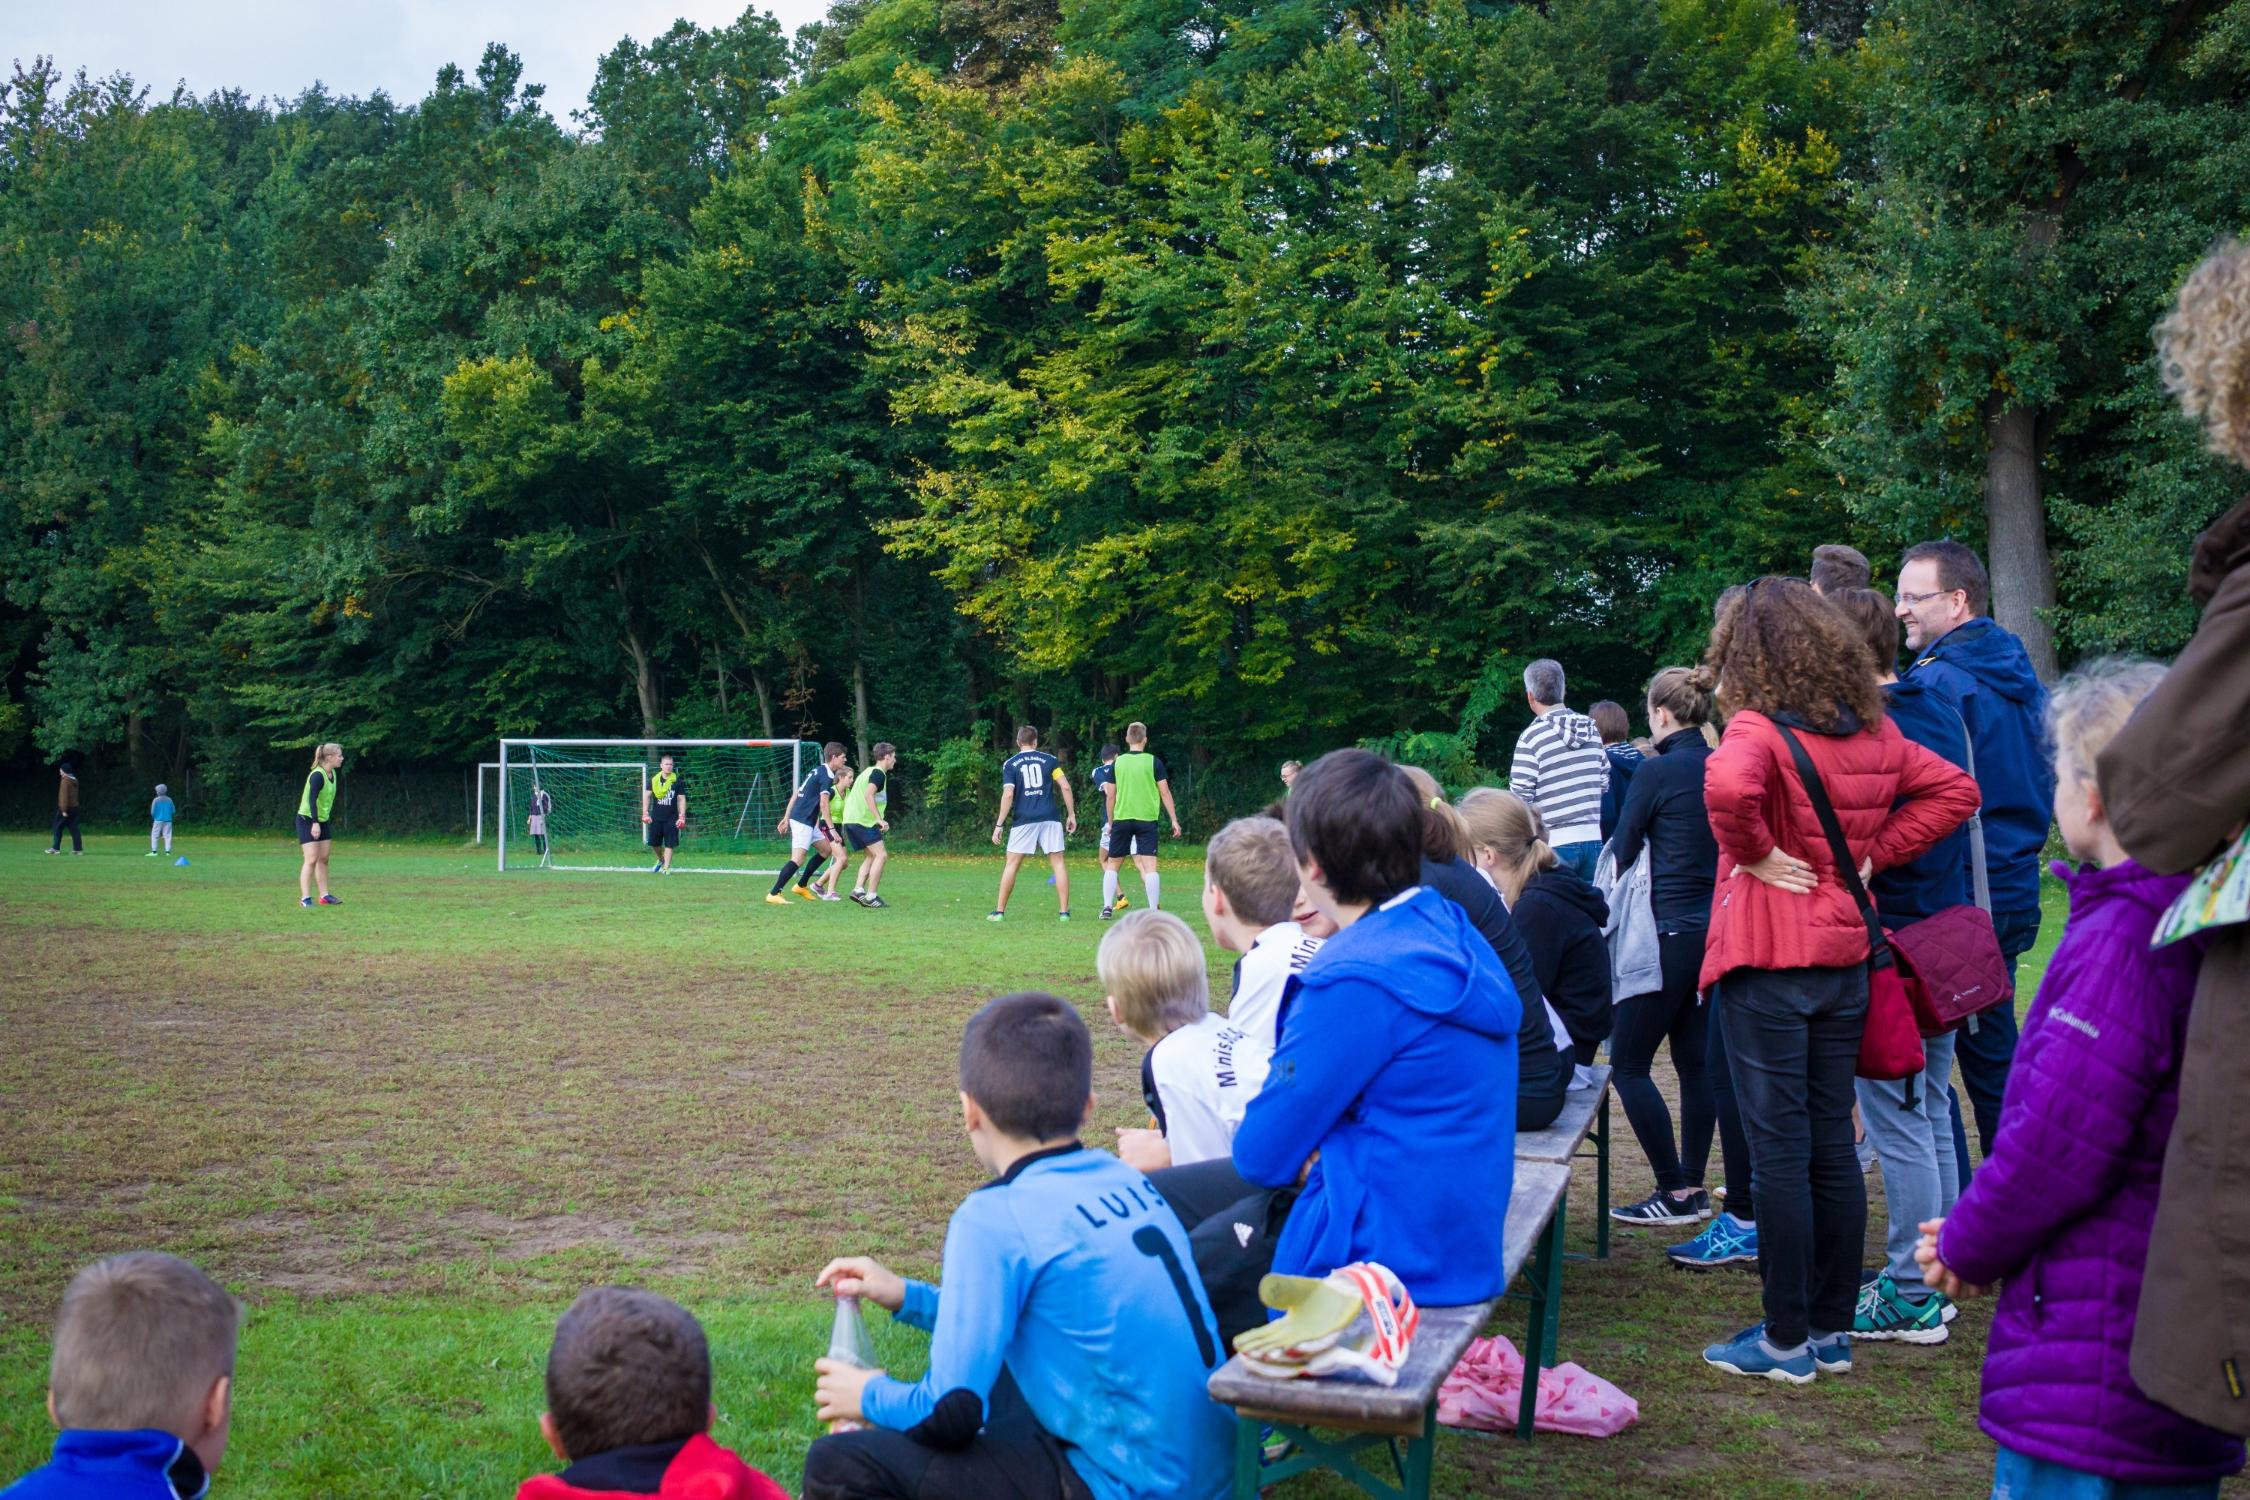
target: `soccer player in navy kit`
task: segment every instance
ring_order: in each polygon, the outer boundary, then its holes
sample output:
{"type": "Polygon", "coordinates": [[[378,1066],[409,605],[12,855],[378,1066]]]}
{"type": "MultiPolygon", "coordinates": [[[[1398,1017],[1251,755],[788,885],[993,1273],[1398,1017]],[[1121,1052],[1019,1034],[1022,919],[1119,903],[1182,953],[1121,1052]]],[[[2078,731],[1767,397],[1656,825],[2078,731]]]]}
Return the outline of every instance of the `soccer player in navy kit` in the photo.
{"type": "Polygon", "coordinates": [[[799,895],[805,900],[819,900],[808,888],[809,881],[836,846],[822,829],[831,821],[830,803],[837,771],[845,762],[846,746],[836,741],[823,746],[822,763],[814,767],[800,784],[787,811],[777,825],[777,833],[789,834],[792,842],[791,858],[783,865],[766,900],[767,904],[786,905],[783,893],[795,875],[799,895]]]}
{"type": "MultiPolygon", "coordinates": [[[[1116,773],[1115,764],[1120,748],[1113,742],[1104,744],[1099,753],[1099,764],[1090,774],[1090,786],[1102,802],[1102,821],[1098,847],[1103,873],[1104,894],[1112,893],[1121,860],[1111,856],[1108,850],[1116,791],[1116,773]]],[[[1114,912],[1124,910],[1130,903],[1121,896],[1113,894],[1105,903],[1103,917],[1107,921],[1114,912]]]]}
{"type": "Polygon", "coordinates": [[[1059,918],[1069,919],[1068,876],[1064,860],[1065,836],[1077,828],[1072,790],[1057,758],[1038,749],[1039,733],[1028,724],[1017,731],[1018,752],[1004,763],[1002,797],[992,836],[994,845],[1005,843],[1008,852],[991,921],[1002,921],[1022,861],[1031,854],[1048,855],[1058,896],[1059,918]]]}

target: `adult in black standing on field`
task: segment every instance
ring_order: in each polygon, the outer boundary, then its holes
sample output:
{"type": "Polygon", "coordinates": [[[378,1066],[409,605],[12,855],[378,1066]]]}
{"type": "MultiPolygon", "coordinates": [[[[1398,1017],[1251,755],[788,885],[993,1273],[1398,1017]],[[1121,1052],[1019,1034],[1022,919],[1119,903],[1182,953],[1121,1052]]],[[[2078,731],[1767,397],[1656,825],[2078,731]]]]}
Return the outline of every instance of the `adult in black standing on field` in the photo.
{"type": "MultiPolygon", "coordinates": [[[[2020,640],[1989,617],[1990,581],[1979,557],[1962,543],[1943,540],[1920,543],[1904,552],[1894,600],[1913,662],[1903,680],[1934,688],[1957,708],[1968,729],[1974,776],[1979,786],[1993,920],[2012,978],[2018,959],[2033,947],[2039,935],[2041,862],[2052,813],[2056,780],[2045,728],[2048,697],[2020,640]]],[[[1988,1151],[1998,1127],[2002,1098],[2017,1043],[2015,1007],[1998,1005],[1958,1033],[1957,1060],[1970,1099],[1982,1151],[1988,1151]]],[[[1970,1176],[1966,1136],[1957,1107],[1954,1124],[1960,1184],[1965,1188],[1970,1176]]]]}
{"type": "Polygon", "coordinates": [[[79,822],[80,790],[73,763],[65,759],[58,766],[58,786],[56,810],[52,822],[52,844],[47,854],[59,854],[63,833],[68,830],[72,843],[72,852],[80,856],[84,852],[79,822]]]}

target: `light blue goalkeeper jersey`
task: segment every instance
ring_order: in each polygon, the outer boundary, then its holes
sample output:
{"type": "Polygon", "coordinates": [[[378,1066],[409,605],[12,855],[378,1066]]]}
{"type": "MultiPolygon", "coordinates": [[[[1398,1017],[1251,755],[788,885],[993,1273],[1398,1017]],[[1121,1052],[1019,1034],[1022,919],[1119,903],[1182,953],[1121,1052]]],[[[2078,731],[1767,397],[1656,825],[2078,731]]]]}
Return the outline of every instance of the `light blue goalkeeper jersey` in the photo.
{"type": "Polygon", "coordinates": [[[898,1320],[932,1333],[929,1373],[916,1384],[878,1376],[863,1391],[862,1410],[877,1425],[918,1434],[942,1447],[964,1441],[982,1425],[993,1386],[1005,1366],[1042,1427],[1069,1446],[1069,1459],[1098,1500],[1223,1496],[1230,1487],[1232,1416],[1206,1396],[1206,1379],[1224,1356],[1181,1222],[1145,1177],[1110,1154],[1076,1145],[1033,1154],[964,1200],[951,1219],[943,1255],[943,1287],[910,1281],[898,1320]]]}

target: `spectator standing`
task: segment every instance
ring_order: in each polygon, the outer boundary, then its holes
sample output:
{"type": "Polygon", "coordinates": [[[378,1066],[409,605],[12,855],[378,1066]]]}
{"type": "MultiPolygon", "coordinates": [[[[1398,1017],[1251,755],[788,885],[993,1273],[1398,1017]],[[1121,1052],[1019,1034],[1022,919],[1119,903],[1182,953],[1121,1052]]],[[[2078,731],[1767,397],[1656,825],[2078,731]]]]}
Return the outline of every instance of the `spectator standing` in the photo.
{"type": "Polygon", "coordinates": [[[1853,1084],[1869,998],[1869,932],[1854,891],[1861,873],[1836,862],[1799,756],[1811,763],[1854,863],[1884,870],[1915,858],[1977,810],[1976,785],[1965,773],[1911,742],[1886,718],[1867,651],[1842,616],[1796,579],[1763,578],[1719,622],[1695,682],[1714,692],[1727,729],[1706,767],[1705,792],[1720,870],[1699,983],[1722,988],[1720,1015],[1756,1180],[1765,1321],[1705,1350],[1706,1362],[1730,1372],[1804,1385],[1821,1370],[1846,1370],[1868,1202],[1854,1150],[1853,1084]]]}
{"type": "Polygon", "coordinates": [[[163,853],[170,853],[176,811],[175,804],[169,793],[168,786],[160,783],[155,786],[150,810],[151,826],[149,855],[159,855],[159,843],[163,853]]]}
{"type": "MultiPolygon", "coordinates": [[[[1650,904],[1657,927],[1662,986],[1657,993],[1626,998],[1617,1007],[1610,1048],[1613,1086],[1656,1177],[1656,1189],[1646,1200],[1612,1210],[1612,1217],[1631,1225],[1683,1225],[1711,1216],[1704,1175],[1716,1119],[1708,1073],[1709,1011],[1698,990],[1718,858],[1704,799],[1704,773],[1711,751],[1700,731],[1711,717],[1711,696],[1685,667],[1659,671],[1647,691],[1647,715],[1657,753],[1635,775],[1610,847],[1621,872],[1645,855],[1650,862],[1650,904]],[[1670,1113],[1650,1073],[1657,1047],[1667,1042],[1680,1087],[1680,1132],[1675,1145],[1670,1113]]],[[[1728,1173],[1730,1184],[1746,1185],[1750,1174],[1746,1154],[1728,1173]]]]}
{"type": "MultiPolygon", "coordinates": [[[[1951,1092],[1957,1031],[1924,1038],[1925,1070],[1908,1081],[1856,1079],[1855,1089],[1868,1140],[1881,1163],[1888,1216],[1886,1266],[1863,1286],[1853,1320],[1855,1338],[1937,1345],[1949,1337],[1950,1300],[1926,1285],[1915,1257],[1922,1223],[1948,1214],[1960,1188],[1951,1092]]],[[[1891,601],[1872,589],[1847,589],[1828,596],[1859,630],[1877,666],[1888,716],[1908,739],[1966,770],[1968,762],[1967,728],[1955,704],[1931,681],[1901,681],[1895,673],[1901,632],[1891,601]]],[[[1875,877],[1870,885],[1886,927],[1894,931],[1974,899],[1969,825],[1951,831],[1921,857],[1875,877]]]]}
{"type": "Polygon", "coordinates": [[[1600,700],[1591,705],[1588,711],[1600,734],[1607,763],[1608,777],[1602,799],[1600,818],[1601,837],[1605,843],[1613,837],[1619,813],[1634,773],[1648,756],[1643,747],[1632,742],[1630,716],[1623,706],[1611,700],[1600,700]]]}
{"type": "Polygon", "coordinates": [[[1609,773],[1600,733],[1592,719],[1565,706],[1566,682],[1563,666],[1550,658],[1533,662],[1524,673],[1526,700],[1535,717],[1516,742],[1509,779],[1510,790],[1537,812],[1546,830],[1546,840],[1563,866],[1587,881],[1593,876],[1601,845],[1601,804],[1609,773]]]}
{"type": "Polygon", "coordinates": [[[71,839],[73,853],[80,855],[84,853],[79,821],[80,790],[73,763],[65,759],[58,767],[59,776],[56,809],[52,823],[52,842],[48,854],[60,854],[63,834],[67,830],[71,839]]]}
{"type": "MultiPolygon", "coordinates": [[[[2133,1308],[2162,1272],[2148,1245],[2168,1144],[2186,1121],[2178,1100],[2183,1055],[2193,1056],[2190,1014],[2202,955],[2195,940],[2151,948],[2163,914],[2189,885],[2185,874],[2162,876],[2131,860],[2105,814],[2094,767],[2103,747],[2163,674],[2153,663],[2109,662],[2071,674],[2054,694],[2054,734],[2059,766],[2056,812],[2067,849],[2087,865],[2065,876],[2070,902],[2068,926],[2023,1023],[2021,1055],[1992,1154],[1948,1218],[1928,1223],[1920,1257],[1930,1280],[1959,1296],[2005,1281],[1991,1325],[1979,1409],[1980,1427],[1999,1444],[1992,1494],[2006,1496],[2217,1497],[2219,1480],[2244,1466],[2242,1440],[2157,1406],[2135,1379],[2133,1308]]],[[[2197,1183],[2199,1200],[2215,1218],[2233,1211],[2208,1178],[2197,1183]]]]}
{"type": "MultiPolygon", "coordinates": [[[[2041,861],[2051,819],[2055,779],[2044,731],[2048,697],[2020,640],[1989,617],[1989,579],[1975,552],[1956,541],[1932,541],[1911,547],[1904,554],[1895,597],[1897,614],[1905,624],[1907,649],[1917,657],[1904,677],[1937,690],[1953,701],[1966,725],[1979,788],[1994,923],[2011,978],[2019,958],[2036,944],[2040,928],[2041,861]]],[[[2015,1048],[2017,1022],[2013,1005],[1990,1009],[1957,1035],[1957,1058],[1983,1152],[1989,1153],[2015,1048]]],[[[1970,1175],[1966,1133],[1955,1105],[1957,1171],[1964,1186],[1970,1175]]]]}
{"type": "MultiPolygon", "coordinates": [[[[2181,1414],[2237,1435],[2250,1434],[2250,1401],[2242,1397],[2250,1358],[2250,1215],[2250,1113],[2240,1102],[2250,1090],[2250,925],[2215,929],[2199,973],[2185,1041],[2177,1123],[2169,1143],[2132,1348],[2131,1375],[2138,1388],[2181,1414]]],[[[2250,816],[2250,499],[2232,507],[2198,539],[2191,560],[2189,592],[2203,610],[2198,628],[2167,676],[2097,758],[2109,821],[2125,851],[2153,870],[2176,873],[2210,862],[2250,816]]],[[[2164,377],[2188,414],[2204,422],[2213,449],[2250,468],[2250,246],[2232,242],[2213,253],[2190,276],[2160,332],[2164,377]]]]}
{"type": "Polygon", "coordinates": [[[1844,590],[1868,588],[1872,580],[1871,566],[1863,553],[1847,545],[1827,544],[1815,548],[1809,582],[1816,592],[1834,600],[1844,590]]]}

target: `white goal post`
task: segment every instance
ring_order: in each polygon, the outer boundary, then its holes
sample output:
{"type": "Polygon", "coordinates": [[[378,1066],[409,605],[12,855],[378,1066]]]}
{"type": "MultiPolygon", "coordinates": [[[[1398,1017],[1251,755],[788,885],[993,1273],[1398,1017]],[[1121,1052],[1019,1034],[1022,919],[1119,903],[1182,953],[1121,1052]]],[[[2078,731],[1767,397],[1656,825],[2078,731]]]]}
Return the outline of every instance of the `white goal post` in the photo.
{"type": "Polygon", "coordinates": [[[689,812],[670,866],[676,872],[772,875],[787,856],[787,840],[775,828],[805,773],[818,761],[818,745],[794,740],[738,739],[680,739],[506,738],[495,762],[497,867],[502,871],[533,869],[590,872],[649,872],[656,864],[642,812],[662,757],[673,757],[678,789],[689,812]]]}

